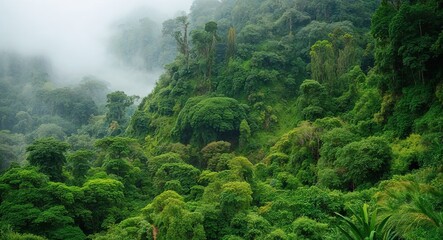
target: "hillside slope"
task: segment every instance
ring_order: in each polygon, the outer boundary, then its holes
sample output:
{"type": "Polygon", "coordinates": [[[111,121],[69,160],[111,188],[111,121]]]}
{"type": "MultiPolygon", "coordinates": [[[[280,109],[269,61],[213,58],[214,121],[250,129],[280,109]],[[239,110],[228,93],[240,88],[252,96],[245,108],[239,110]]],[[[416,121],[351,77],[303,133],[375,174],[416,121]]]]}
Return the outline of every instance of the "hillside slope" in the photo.
{"type": "MultiPolygon", "coordinates": [[[[174,61],[167,65],[154,90],[144,98],[131,118],[125,132],[120,134],[120,127],[127,123],[123,115],[128,103],[113,102],[122,122],[104,121],[103,135],[87,148],[74,148],[65,142],[50,138],[38,139],[26,148],[28,165],[13,166],[0,175],[0,227],[0,234],[18,238],[33,234],[51,239],[227,239],[441,239],[443,235],[443,128],[443,70],[440,66],[443,61],[443,5],[437,0],[414,1],[264,0],[195,0],[189,15],[167,20],[163,25],[164,38],[176,41],[178,54],[174,61]]],[[[128,102],[131,98],[117,91],[110,96],[124,95],[128,102]]]]}

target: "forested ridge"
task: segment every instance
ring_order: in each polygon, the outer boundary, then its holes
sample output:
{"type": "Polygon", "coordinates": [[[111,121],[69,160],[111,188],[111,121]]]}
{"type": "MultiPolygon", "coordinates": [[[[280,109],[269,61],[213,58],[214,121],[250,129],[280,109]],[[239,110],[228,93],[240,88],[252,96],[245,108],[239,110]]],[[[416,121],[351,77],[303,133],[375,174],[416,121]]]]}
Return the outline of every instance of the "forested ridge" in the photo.
{"type": "Polygon", "coordinates": [[[0,239],[219,239],[228,240],[251,239],[359,239],[426,240],[443,239],[443,3],[439,0],[195,0],[189,13],[163,22],[161,32],[148,17],[120,26],[112,39],[111,48],[126,64],[149,69],[165,63],[164,71],[152,92],[141,98],[118,91],[111,92],[103,81],[93,76],[85,76],[77,85],[60,87],[53,81],[50,63],[43,58],[32,58],[9,52],[0,53],[0,239]]]}

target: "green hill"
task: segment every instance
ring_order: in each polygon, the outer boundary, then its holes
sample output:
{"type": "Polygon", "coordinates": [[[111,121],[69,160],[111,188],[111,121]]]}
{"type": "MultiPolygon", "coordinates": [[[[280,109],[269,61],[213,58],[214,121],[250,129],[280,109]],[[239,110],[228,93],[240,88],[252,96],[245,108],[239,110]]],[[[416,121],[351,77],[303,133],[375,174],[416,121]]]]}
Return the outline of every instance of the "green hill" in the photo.
{"type": "Polygon", "coordinates": [[[86,125],[78,132],[94,139],[94,146],[80,150],[68,148],[66,142],[45,138],[35,141],[27,147],[29,165],[11,167],[0,176],[0,221],[3,235],[17,238],[29,233],[54,239],[117,239],[440,239],[443,235],[443,67],[443,5],[438,0],[410,1],[264,0],[195,0],[188,15],[165,21],[163,25],[164,39],[175,40],[178,52],[175,60],[167,65],[154,90],[143,99],[128,121],[124,113],[135,99],[120,92],[108,94],[107,114],[99,125],[109,130],[94,135],[94,124],[86,125]]]}

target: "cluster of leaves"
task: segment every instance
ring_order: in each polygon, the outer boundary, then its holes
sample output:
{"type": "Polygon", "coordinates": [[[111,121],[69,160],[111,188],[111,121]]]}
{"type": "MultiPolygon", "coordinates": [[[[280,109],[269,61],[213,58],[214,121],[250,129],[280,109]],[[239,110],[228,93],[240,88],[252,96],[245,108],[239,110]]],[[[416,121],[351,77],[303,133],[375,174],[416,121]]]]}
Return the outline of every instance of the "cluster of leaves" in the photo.
{"type": "Polygon", "coordinates": [[[246,118],[246,111],[245,107],[239,104],[235,99],[223,97],[214,97],[210,98],[192,98],[188,100],[183,109],[178,116],[176,125],[173,131],[174,134],[180,142],[186,143],[193,142],[200,146],[216,140],[227,140],[234,141],[238,138],[240,131],[240,122],[246,118]]]}

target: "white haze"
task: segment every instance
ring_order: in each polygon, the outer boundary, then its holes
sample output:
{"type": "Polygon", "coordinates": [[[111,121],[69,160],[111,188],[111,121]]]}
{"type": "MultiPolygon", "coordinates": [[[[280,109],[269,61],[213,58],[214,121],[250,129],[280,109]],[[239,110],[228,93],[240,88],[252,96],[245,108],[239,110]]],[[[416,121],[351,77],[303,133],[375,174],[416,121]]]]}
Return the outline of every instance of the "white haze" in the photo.
{"type": "Polygon", "coordinates": [[[147,16],[159,22],[172,17],[179,11],[188,11],[193,0],[164,0],[160,1],[148,0],[0,0],[0,50],[13,51],[26,55],[44,55],[50,59],[53,71],[56,73],[55,80],[69,84],[79,80],[85,75],[93,75],[110,83],[112,89],[122,90],[129,94],[136,94],[142,96],[146,96],[154,86],[161,70],[148,72],[122,67],[116,64],[112,57],[107,52],[107,42],[110,36],[112,24],[137,9],[143,8],[152,9],[147,16]]]}

